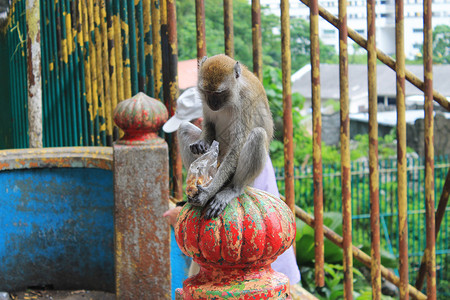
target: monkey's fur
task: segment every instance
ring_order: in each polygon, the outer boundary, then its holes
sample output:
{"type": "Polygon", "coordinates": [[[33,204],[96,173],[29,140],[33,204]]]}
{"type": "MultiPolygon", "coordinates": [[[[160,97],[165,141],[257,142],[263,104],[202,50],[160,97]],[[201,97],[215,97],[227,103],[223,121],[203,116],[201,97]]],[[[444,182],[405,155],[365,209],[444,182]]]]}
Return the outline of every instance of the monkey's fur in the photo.
{"type": "Polygon", "coordinates": [[[225,55],[221,54],[208,58],[204,57],[200,64],[198,78],[198,91],[203,103],[203,132],[189,122],[183,123],[178,131],[178,135],[183,162],[187,168],[200,154],[207,152],[213,140],[219,141],[219,167],[217,173],[208,186],[198,186],[198,194],[188,200],[192,205],[205,207],[205,218],[215,218],[222,212],[230,201],[241,194],[246,186],[252,183],[264,168],[273,131],[273,122],[265,91],[260,81],[245,66],[225,55]]]}

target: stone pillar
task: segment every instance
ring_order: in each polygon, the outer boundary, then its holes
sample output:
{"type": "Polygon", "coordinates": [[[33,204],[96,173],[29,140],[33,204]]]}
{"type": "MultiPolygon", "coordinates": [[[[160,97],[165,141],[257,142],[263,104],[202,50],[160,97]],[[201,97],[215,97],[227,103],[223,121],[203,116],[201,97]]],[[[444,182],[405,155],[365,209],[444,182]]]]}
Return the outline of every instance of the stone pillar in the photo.
{"type": "Polygon", "coordinates": [[[27,38],[27,65],[28,101],[29,145],[30,148],[43,148],[43,137],[42,133],[43,129],[42,121],[43,117],[42,112],[42,98],[41,75],[41,53],[40,30],[40,0],[26,0],[26,16],[27,38]]]}
{"type": "Polygon", "coordinates": [[[114,121],[124,132],[124,136],[113,145],[114,155],[115,239],[115,261],[116,299],[124,300],[129,299],[171,299],[170,237],[170,228],[162,215],[168,208],[169,188],[168,147],[165,141],[157,136],[158,131],[167,119],[168,115],[165,107],[161,102],[142,93],[135,96],[118,104],[114,113],[114,121]]]}

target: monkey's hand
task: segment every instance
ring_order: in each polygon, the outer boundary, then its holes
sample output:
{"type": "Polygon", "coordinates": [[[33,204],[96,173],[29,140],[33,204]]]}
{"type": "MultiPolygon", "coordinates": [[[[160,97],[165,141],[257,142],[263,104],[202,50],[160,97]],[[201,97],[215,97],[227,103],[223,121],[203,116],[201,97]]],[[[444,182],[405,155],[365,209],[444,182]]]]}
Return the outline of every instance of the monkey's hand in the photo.
{"type": "Polygon", "coordinates": [[[188,202],[195,206],[198,206],[203,207],[211,197],[206,188],[202,187],[201,185],[197,185],[197,187],[198,191],[196,195],[192,197],[188,197],[188,202]]]}
{"type": "Polygon", "coordinates": [[[198,141],[189,145],[190,149],[190,151],[194,154],[203,154],[208,151],[208,150],[210,146],[208,143],[203,140],[198,140],[198,141]]]}
{"type": "Polygon", "coordinates": [[[218,217],[224,210],[230,201],[241,194],[241,190],[237,188],[232,188],[228,187],[216,194],[212,199],[206,206],[205,210],[204,219],[212,219],[218,217]]]}

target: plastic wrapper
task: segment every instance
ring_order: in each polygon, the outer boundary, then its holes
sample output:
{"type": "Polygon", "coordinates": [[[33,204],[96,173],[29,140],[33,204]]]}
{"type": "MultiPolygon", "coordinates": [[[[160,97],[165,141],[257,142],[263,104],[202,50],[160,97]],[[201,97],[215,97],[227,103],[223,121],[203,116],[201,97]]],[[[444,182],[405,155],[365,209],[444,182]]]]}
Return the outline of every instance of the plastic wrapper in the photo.
{"type": "Polygon", "coordinates": [[[208,151],[202,155],[193,162],[191,164],[188,171],[186,183],[186,194],[190,197],[194,197],[198,191],[197,186],[200,185],[206,187],[210,182],[215,175],[217,171],[218,165],[219,143],[217,141],[213,141],[208,151]]]}

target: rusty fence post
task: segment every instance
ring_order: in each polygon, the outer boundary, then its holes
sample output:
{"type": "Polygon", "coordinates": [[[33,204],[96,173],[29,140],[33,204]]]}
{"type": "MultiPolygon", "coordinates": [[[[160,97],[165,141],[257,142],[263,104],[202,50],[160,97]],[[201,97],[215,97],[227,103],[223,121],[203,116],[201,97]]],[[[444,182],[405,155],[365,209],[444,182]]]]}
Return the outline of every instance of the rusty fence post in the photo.
{"type": "Polygon", "coordinates": [[[407,172],[406,149],[406,125],[405,86],[405,64],[404,41],[404,5],[403,1],[397,0],[395,9],[396,23],[395,27],[396,37],[396,63],[395,68],[396,72],[397,88],[396,96],[397,106],[397,173],[398,190],[397,192],[398,202],[398,220],[399,228],[398,237],[399,273],[400,277],[399,296],[400,299],[409,299],[409,289],[408,291],[409,277],[408,248],[407,195],[407,172]]]}
{"type": "Polygon", "coordinates": [[[313,112],[313,164],[314,172],[313,176],[314,188],[314,210],[315,226],[314,230],[315,250],[315,278],[316,286],[321,287],[325,285],[324,278],[324,250],[323,227],[323,179],[322,150],[321,146],[322,140],[322,128],[320,86],[320,62],[319,31],[318,0],[312,0],[310,8],[310,36],[311,46],[310,57],[311,65],[312,99],[311,97],[313,112]]]}
{"type": "Polygon", "coordinates": [[[124,136],[113,145],[114,167],[114,184],[115,210],[114,214],[115,230],[115,263],[116,299],[171,299],[170,236],[170,229],[162,215],[168,208],[169,187],[168,156],[168,147],[165,141],[157,136],[157,132],[167,119],[168,115],[165,107],[161,102],[142,93],[139,93],[133,97],[118,104],[114,114],[114,122],[125,132],[124,136]]]}

